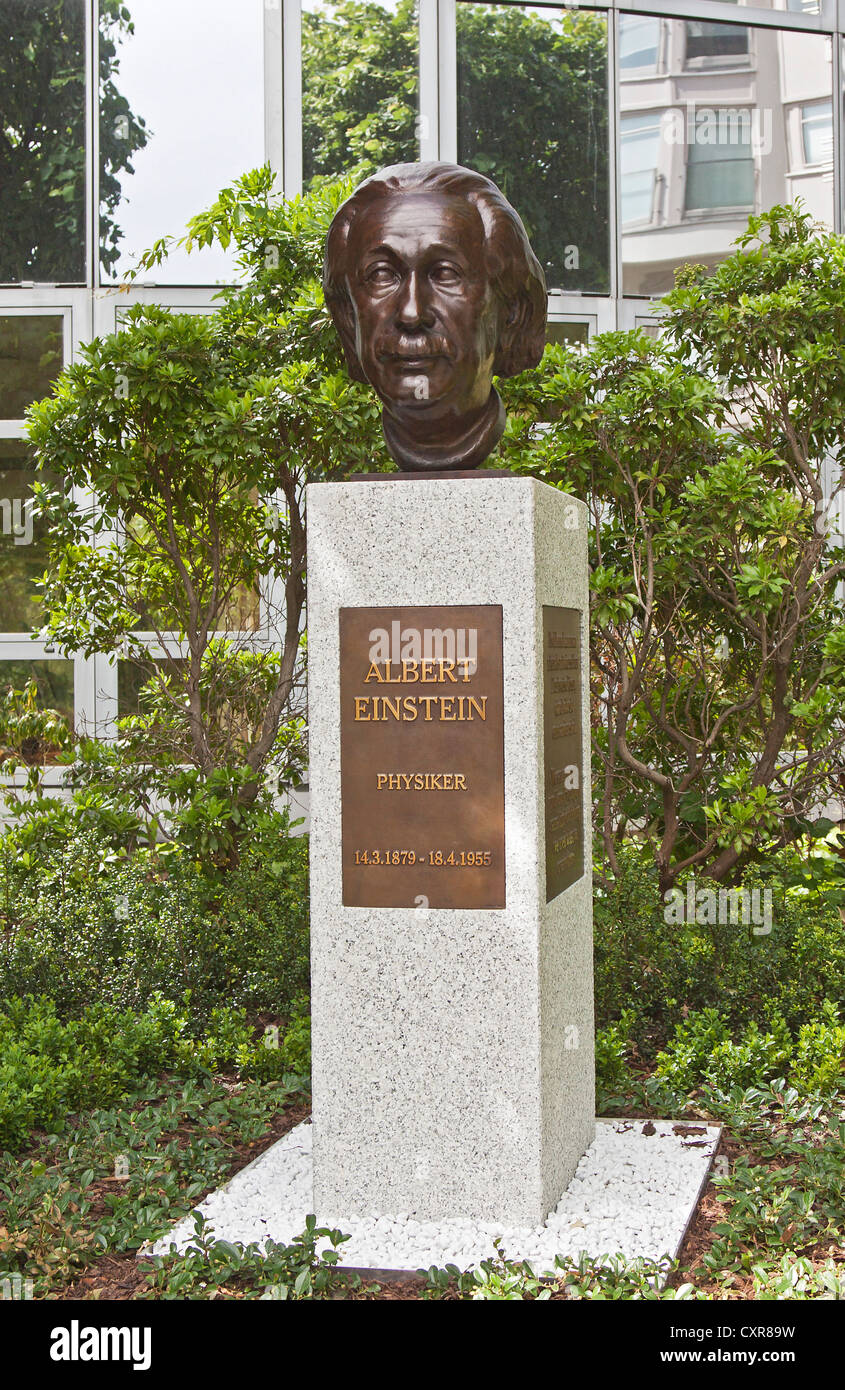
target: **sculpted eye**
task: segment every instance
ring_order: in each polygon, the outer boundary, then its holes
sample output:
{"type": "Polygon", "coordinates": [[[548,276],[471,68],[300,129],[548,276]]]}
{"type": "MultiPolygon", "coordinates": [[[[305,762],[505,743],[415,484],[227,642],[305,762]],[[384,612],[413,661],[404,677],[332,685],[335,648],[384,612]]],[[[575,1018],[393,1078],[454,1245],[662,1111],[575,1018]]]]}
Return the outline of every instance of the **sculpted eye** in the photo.
{"type": "Polygon", "coordinates": [[[432,280],[438,284],[445,285],[458,284],[463,278],[460,270],[455,266],[449,263],[438,263],[432,268],[431,275],[432,280]]]}
{"type": "Polygon", "coordinates": [[[364,276],[365,282],[376,287],[387,286],[393,284],[399,278],[396,269],[387,263],[377,263],[368,269],[364,276]]]}

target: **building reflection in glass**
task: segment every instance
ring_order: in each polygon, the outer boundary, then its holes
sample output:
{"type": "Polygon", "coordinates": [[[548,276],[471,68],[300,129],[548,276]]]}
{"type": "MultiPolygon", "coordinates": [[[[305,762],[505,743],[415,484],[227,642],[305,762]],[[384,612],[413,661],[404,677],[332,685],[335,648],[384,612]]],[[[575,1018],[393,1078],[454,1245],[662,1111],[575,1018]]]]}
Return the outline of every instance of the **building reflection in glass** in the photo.
{"type": "Polygon", "coordinates": [[[833,164],[831,39],[823,35],[740,25],[620,15],[620,170],[623,294],[657,296],[672,287],[674,268],[690,261],[712,268],[727,255],[751,214],[800,198],[815,220],[833,226],[833,164]]]}

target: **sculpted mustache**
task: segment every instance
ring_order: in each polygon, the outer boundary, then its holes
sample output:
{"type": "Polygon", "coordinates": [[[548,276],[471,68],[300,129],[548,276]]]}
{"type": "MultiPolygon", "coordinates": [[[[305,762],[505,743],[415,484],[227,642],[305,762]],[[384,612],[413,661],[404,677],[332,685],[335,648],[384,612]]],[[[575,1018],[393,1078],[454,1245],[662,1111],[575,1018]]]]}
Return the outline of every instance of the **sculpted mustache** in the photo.
{"type": "Polygon", "coordinates": [[[375,343],[376,354],[379,358],[388,357],[419,358],[443,356],[450,360],[454,355],[449,339],[439,335],[409,336],[382,338],[375,343]]]}

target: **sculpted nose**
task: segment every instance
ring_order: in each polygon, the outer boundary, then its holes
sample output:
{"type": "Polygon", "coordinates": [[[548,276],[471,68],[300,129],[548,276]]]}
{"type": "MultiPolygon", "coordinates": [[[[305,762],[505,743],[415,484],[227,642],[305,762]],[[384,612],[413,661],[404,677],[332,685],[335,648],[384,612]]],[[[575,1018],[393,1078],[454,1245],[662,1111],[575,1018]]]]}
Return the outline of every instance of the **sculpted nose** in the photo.
{"type": "Polygon", "coordinates": [[[423,279],[415,273],[410,273],[403,286],[398,306],[397,317],[402,327],[432,326],[434,319],[423,279]]]}

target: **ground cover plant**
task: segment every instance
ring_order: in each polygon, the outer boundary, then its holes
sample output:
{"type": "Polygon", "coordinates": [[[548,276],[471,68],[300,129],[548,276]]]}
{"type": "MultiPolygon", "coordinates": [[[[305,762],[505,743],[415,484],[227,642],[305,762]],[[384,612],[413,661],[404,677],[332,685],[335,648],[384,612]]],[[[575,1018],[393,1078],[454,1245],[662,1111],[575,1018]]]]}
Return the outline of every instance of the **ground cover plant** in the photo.
{"type": "MultiPolygon", "coordinates": [[[[55,1298],[66,1296],[85,1270],[97,1263],[103,1279],[125,1281],[133,1296],[149,1271],[136,1265],[135,1250],[180,1216],[235,1168],[254,1156],[305,1114],[297,1086],[283,1081],[251,1083],[205,1076],[144,1079],[116,1105],[83,1109],[61,1135],[43,1131],[25,1154],[4,1153],[0,1181],[0,1263],[5,1278],[32,1282],[19,1296],[55,1298]]],[[[85,1291],[96,1298],[96,1283],[85,1291]]]]}
{"type": "MultiPolygon", "coordinates": [[[[166,947],[174,926],[155,885],[134,860],[103,863],[90,836],[70,857],[77,864],[87,852],[86,887],[69,880],[68,849],[39,861],[45,879],[40,898],[30,885],[29,913],[40,905],[44,942],[51,941],[49,904],[60,926],[65,903],[67,941],[89,937],[99,970],[112,970],[113,1004],[90,1001],[98,986],[83,949],[58,956],[47,977],[58,993],[60,960],[66,960],[62,1002],[11,998],[0,1013],[5,1104],[1,1111],[0,1270],[11,1290],[48,1298],[415,1299],[456,1300],[830,1298],[843,1296],[845,1097],[842,1091],[845,1029],[833,1002],[818,1002],[840,979],[841,920],[799,897],[789,931],[807,933],[806,955],[818,968],[790,981],[782,967],[797,948],[788,934],[779,943],[777,911],[771,936],[753,939],[746,928],[726,927],[720,967],[734,985],[729,1008],[716,1007],[721,987],[706,953],[707,968],[689,974],[690,947],[665,930],[655,870],[631,847],[630,873],[597,911],[597,1066],[600,1113],[716,1120],[727,1129],[718,1166],[679,1262],[630,1262],[608,1250],[606,1260],[561,1261],[553,1270],[535,1270],[509,1258],[506,1243],[475,1271],[429,1270],[398,1284],[379,1285],[345,1277],[330,1256],[343,1248],[343,1234],[310,1226],[297,1241],[262,1251],[221,1240],[200,1222],[194,1251],[155,1263],[134,1258],[143,1241],[160,1235],[239,1165],[307,1113],[307,1016],[294,1014],[269,1049],[260,1018],[221,1004],[210,983],[226,990],[237,977],[245,990],[262,941],[274,948],[260,913],[249,917],[233,949],[243,972],[209,976],[197,1010],[155,992],[153,984],[169,983],[175,996],[184,982],[179,949],[166,947]],[[645,951],[651,938],[653,975],[619,1013],[618,975],[639,965],[632,941],[645,951]],[[779,978],[784,988],[760,1010],[760,977],[768,995],[779,978]],[[128,926],[113,912],[124,894],[132,906],[128,926]]],[[[12,955],[14,970],[33,969],[39,955],[24,956],[25,928],[12,955]]],[[[289,871],[304,858],[302,842],[291,841],[289,871]]],[[[281,1000],[284,978],[270,974],[264,982],[281,1000]]],[[[224,876],[227,884],[250,872],[248,860],[224,876]]],[[[185,919],[191,902],[174,864],[185,919]]],[[[692,925],[708,953],[715,948],[706,931],[692,925]]]]}
{"type": "Polygon", "coordinates": [[[534,1269],[509,1257],[505,1241],[476,1270],[432,1269],[394,1284],[362,1281],[335,1267],[344,1232],[319,1228],[313,1218],[290,1245],[272,1244],[266,1251],[216,1239],[213,1230],[197,1220],[195,1243],[186,1253],[153,1260],[135,1258],[143,1242],[158,1236],[229,1175],[307,1114],[298,1091],[286,1082],[254,1082],[207,1076],[149,1080],[116,1106],[81,1112],[65,1134],[40,1133],[23,1154],[4,1153],[0,1195],[0,1263],[12,1297],[67,1298],[365,1299],[538,1300],[832,1299],[845,1297],[845,1193],[845,1092],[806,1097],[780,1079],[768,1086],[698,1093],[685,1101],[685,1115],[719,1120],[727,1127],[717,1167],[678,1261],[630,1261],[610,1251],[601,1259],[558,1260],[552,1270],[534,1269]]]}

